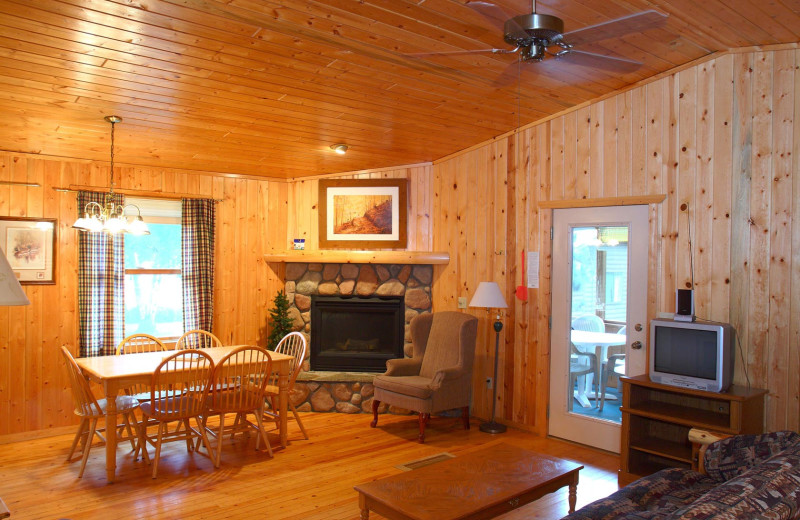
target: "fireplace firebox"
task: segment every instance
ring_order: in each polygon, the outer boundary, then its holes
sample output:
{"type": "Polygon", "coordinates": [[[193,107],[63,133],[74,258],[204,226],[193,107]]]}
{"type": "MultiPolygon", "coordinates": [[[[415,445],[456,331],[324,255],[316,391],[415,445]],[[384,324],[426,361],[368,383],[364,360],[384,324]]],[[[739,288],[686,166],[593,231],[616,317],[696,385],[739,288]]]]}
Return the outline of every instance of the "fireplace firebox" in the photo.
{"type": "Polygon", "coordinates": [[[310,368],[315,371],[383,372],[388,359],[403,357],[405,318],[404,298],[400,296],[382,297],[348,297],[311,295],[311,345],[310,368]]]}

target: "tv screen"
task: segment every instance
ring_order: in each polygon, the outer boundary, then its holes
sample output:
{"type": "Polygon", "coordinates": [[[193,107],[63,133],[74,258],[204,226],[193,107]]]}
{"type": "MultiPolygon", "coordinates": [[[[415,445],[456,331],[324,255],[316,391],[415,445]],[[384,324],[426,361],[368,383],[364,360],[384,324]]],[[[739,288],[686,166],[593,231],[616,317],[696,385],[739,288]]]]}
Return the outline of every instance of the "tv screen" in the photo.
{"type": "Polygon", "coordinates": [[[712,380],[716,379],[717,369],[717,332],[713,331],[655,326],[655,352],[654,367],[656,371],[673,374],[712,380]]]}

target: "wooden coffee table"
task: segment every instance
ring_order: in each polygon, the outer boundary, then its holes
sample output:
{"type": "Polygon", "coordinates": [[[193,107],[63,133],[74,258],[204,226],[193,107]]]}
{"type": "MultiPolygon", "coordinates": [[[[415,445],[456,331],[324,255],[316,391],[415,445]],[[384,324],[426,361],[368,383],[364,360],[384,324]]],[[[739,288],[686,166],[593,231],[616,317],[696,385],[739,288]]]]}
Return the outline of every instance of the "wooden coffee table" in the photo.
{"type": "Polygon", "coordinates": [[[569,511],[574,512],[579,471],[584,466],[571,462],[500,443],[442,462],[357,486],[362,520],[368,520],[370,510],[392,520],[469,520],[488,519],[517,508],[565,486],[569,486],[569,511]]]}

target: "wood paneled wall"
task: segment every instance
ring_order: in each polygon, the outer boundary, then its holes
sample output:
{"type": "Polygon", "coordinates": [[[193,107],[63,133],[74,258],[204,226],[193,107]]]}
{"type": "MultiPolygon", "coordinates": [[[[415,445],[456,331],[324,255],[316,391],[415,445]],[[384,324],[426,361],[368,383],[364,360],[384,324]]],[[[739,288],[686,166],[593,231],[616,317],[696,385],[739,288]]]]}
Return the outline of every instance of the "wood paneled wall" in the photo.
{"type": "MultiPolygon", "coordinates": [[[[697,316],[707,319],[732,322],[741,339],[742,357],[737,353],[735,383],[768,388],[767,429],[800,428],[800,173],[800,51],[791,49],[727,54],[570,112],[434,165],[434,250],[448,250],[453,260],[442,271],[434,290],[436,310],[455,308],[456,295],[470,296],[479,281],[493,279],[503,286],[510,305],[505,323],[498,408],[506,420],[545,434],[548,392],[551,243],[549,237],[551,211],[538,208],[539,201],[665,194],[665,202],[651,206],[648,317],[674,310],[674,289],[692,287],[689,254],[689,224],[691,228],[697,316]],[[522,251],[541,251],[540,289],[530,290],[527,303],[513,298],[513,291],[520,278],[518,267],[522,251]]],[[[476,369],[476,413],[486,415],[489,392],[481,382],[492,372],[494,335],[488,319],[482,321],[476,369]]]]}
{"type": "MultiPolygon", "coordinates": [[[[77,273],[78,266],[77,231],[70,227],[77,216],[76,193],[58,192],[52,188],[74,185],[106,186],[108,182],[108,164],[40,159],[24,155],[0,153],[0,181],[37,182],[41,187],[0,186],[0,216],[19,216],[53,218],[58,219],[56,285],[24,286],[32,305],[24,307],[0,307],[0,436],[73,424],[72,401],[59,349],[65,343],[76,353],[78,338],[77,273]]],[[[270,243],[282,241],[286,234],[286,210],[276,211],[277,202],[288,198],[287,183],[224,177],[179,171],[121,166],[118,171],[117,188],[163,192],[165,198],[175,193],[206,196],[221,200],[217,207],[217,222],[214,317],[214,332],[226,343],[266,344],[268,311],[275,283],[263,260],[263,252],[270,243]]]]}

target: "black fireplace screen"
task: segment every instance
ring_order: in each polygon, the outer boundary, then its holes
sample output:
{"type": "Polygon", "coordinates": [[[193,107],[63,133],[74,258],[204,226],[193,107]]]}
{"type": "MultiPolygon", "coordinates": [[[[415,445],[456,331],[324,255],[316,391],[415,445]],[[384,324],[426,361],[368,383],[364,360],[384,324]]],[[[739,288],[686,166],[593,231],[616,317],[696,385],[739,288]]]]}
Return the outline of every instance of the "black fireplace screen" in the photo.
{"type": "Polygon", "coordinates": [[[311,304],[311,370],[371,372],[384,372],[386,359],[403,357],[405,318],[405,308],[403,296],[361,298],[361,297],[319,296],[314,295],[311,304]]]}

